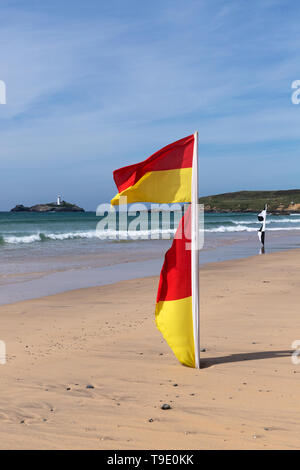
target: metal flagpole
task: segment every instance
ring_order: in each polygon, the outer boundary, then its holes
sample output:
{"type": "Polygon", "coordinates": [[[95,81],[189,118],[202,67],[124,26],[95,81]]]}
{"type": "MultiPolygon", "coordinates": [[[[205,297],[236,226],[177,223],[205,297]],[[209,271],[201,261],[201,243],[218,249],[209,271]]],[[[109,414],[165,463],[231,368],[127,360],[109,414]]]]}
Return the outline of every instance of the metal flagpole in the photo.
{"type": "Polygon", "coordinates": [[[198,132],[196,131],[194,135],[193,163],[192,170],[191,218],[191,226],[192,238],[191,242],[192,272],[192,309],[193,317],[194,335],[195,357],[195,367],[200,369],[200,323],[199,300],[199,253],[198,249],[199,245],[199,234],[198,211],[198,132]]]}

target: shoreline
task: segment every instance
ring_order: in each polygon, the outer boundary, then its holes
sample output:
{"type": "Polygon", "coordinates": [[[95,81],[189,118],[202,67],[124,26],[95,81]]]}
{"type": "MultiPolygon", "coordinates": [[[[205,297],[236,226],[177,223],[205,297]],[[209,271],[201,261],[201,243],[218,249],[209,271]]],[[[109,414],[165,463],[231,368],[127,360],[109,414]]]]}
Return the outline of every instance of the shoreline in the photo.
{"type": "Polygon", "coordinates": [[[7,365],[0,365],[3,386],[0,392],[0,436],[2,449],[84,449],[248,449],[299,448],[297,435],[300,431],[300,412],[297,406],[300,368],[291,362],[291,345],[300,330],[298,288],[300,280],[300,251],[295,250],[206,265],[200,271],[201,328],[202,366],[201,371],[186,368],[179,364],[155,327],[154,311],[158,277],[150,277],[119,282],[113,285],[87,288],[1,306],[1,339],[7,343],[7,365]],[[170,403],[171,411],[160,410],[161,403],[170,403]]]}
{"type": "MultiPolygon", "coordinates": [[[[135,277],[133,272],[132,276],[121,279],[109,279],[107,277],[104,283],[75,288],[65,289],[64,287],[61,291],[43,295],[36,294],[36,296],[9,302],[7,303],[0,303],[0,308],[3,307],[20,303],[54,297],[54,296],[83,291],[100,287],[109,287],[130,281],[136,281],[138,282],[145,279],[159,279],[160,270],[163,264],[163,260],[160,258],[156,258],[151,260],[147,259],[140,261],[131,261],[114,265],[105,266],[101,269],[119,268],[121,266],[126,268],[128,264],[139,265],[141,271],[144,267],[144,263],[153,263],[155,269],[159,268],[159,274],[143,274],[135,277]]],[[[288,254],[292,253],[300,255],[300,248],[293,248],[295,249],[282,250],[275,252],[260,254],[255,254],[217,261],[213,261],[200,264],[199,271],[200,278],[202,272],[211,268],[222,267],[222,264],[226,265],[227,262],[235,262],[262,257],[269,257],[278,254],[288,254]]],[[[55,271],[43,272],[24,273],[18,274],[19,277],[29,275],[33,277],[32,281],[34,282],[39,279],[45,276],[54,275],[61,273],[63,274],[66,271],[60,270],[55,271]]],[[[78,271],[85,272],[85,269],[78,269],[78,271]]],[[[2,286],[7,288],[7,284],[2,286]]],[[[94,271],[93,269],[89,268],[89,270],[94,271]]],[[[73,275],[75,270],[72,270],[73,275]]]]}
{"type": "MultiPolygon", "coordinates": [[[[159,275],[163,263],[164,255],[171,244],[171,239],[159,244],[155,249],[150,247],[144,249],[144,244],[137,253],[132,250],[119,255],[110,252],[98,253],[93,256],[89,253],[72,256],[68,255],[48,257],[30,262],[19,262],[15,266],[16,273],[10,268],[7,273],[5,269],[6,263],[4,259],[0,273],[0,306],[20,301],[33,299],[77,289],[107,285],[120,281],[159,275]]],[[[230,234],[227,238],[222,238],[220,242],[216,239],[200,252],[200,266],[202,267],[208,264],[239,259],[245,259],[258,256],[260,247],[255,239],[233,239],[230,234]]],[[[298,237],[294,236],[269,237],[266,252],[263,256],[268,256],[275,252],[288,252],[299,249],[298,237]]]]}

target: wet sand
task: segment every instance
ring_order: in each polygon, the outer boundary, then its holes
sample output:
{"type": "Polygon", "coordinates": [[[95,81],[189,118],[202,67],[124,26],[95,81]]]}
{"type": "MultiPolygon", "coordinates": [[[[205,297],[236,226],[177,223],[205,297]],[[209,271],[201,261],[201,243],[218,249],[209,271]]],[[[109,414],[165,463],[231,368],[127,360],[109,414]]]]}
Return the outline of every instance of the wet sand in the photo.
{"type": "Polygon", "coordinates": [[[158,279],[154,277],[124,281],[116,284],[77,290],[0,307],[1,322],[0,339],[7,343],[7,363],[0,366],[1,381],[0,400],[0,449],[7,449],[94,449],[246,449],[299,448],[300,428],[300,408],[298,398],[300,379],[300,366],[291,362],[291,343],[300,337],[299,299],[300,271],[300,251],[290,251],[207,265],[200,270],[201,296],[201,330],[203,353],[201,371],[185,368],[178,363],[155,327],[153,314],[158,279]],[[171,404],[171,410],[160,410],[163,403],[171,404]]]}
{"type": "MultiPolygon", "coordinates": [[[[162,266],[165,253],[171,244],[173,240],[141,240],[137,242],[129,242],[105,243],[101,246],[94,247],[95,253],[88,252],[89,244],[85,245],[86,253],[77,253],[76,239],[73,246],[59,247],[60,254],[43,243],[37,247],[27,246],[23,249],[20,245],[16,250],[8,249],[1,252],[0,267],[0,305],[53,295],[71,290],[105,285],[132,279],[159,275],[162,266]]],[[[239,232],[235,233],[208,233],[205,237],[205,245],[200,254],[200,265],[254,256],[258,254],[260,250],[257,233],[239,232]]],[[[299,232],[295,231],[283,232],[269,232],[267,236],[267,253],[300,248],[299,232]]]]}

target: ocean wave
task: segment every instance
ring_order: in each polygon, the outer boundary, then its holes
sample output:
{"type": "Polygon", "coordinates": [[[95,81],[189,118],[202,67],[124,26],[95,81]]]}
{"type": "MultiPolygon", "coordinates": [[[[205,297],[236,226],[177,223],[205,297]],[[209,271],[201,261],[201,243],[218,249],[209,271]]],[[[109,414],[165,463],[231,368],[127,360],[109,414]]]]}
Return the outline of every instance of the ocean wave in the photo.
{"type": "Polygon", "coordinates": [[[14,235],[6,236],[2,236],[4,243],[17,244],[22,243],[29,244],[27,243],[32,243],[38,241],[42,241],[41,234],[30,234],[32,235],[20,236],[12,236],[14,235]]]}
{"type": "MultiPolygon", "coordinates": [[[[274,219],[268,219],[268,217],[266,222],[267,224],[276,223],[292,223],[299,224],[300,222],[300,220],[295,219],[291,219],[287,218],[283,219],[278,218],[274,219]]],[[[245,225],[260,224],[262,223],[257,220],[250,221],[236,220],[231,220],[227,222],[230,222],[236,225],[241,225],[239,224],[245,225]]]]}
{"type": "Polygon", "coordinates": [[[279,219],[269,219],[269,222],[267,219],[267,224],[268,222],[271,223],[294,223],[299,224],[300,222],[300,220],[294,219],[285,218],[287,219],[281,219],[277,218],[279,219]]]}
{"type": "Polygon", "coordinates": [[[283,227],[279,228],[268,228],[267,231],[299,231],[300,229],[300,227],[283,227]]]}
{"type": "Polygon", "coordinates": [[[60,241],[80,239],[125,239],[127,238],[132,239],[156,237],[176,234],[176,229],[165,229],[161,230],[157,229],[155,230],[127,231],[108,230],[80,232],[54,233],[34,233],[36,234],[18,236],[14,235],[8,235],[0,236],[0,244],[28,244],[36,242],[56,241],[60,241]]]}
{"type": "MultiPolygon", "coordinates": [[[[229,226],[223,226],[223,225],[218,227],[210,229],[206,229],[203,231],[212,233],[237,232],[257,232],[259,228],[253,227],[248,227],[243,225],[229,226]]],[[[276,228],[275,227],[271,228],[267,228],[267,231],[291,231],[300,230],[300,227],[280,227],[276,228]]]]}
{"type": "Polygon", "coordinates": [[[252,232],[257,231],[257,228],[252,227],[248,227],[243,225],[227,226],[222,225],[216,228],[208,229],[203,230],[206,232],[216,233],[231,232],[243,232],[241,231],[252,232]]]}
{"type": "MultiPolygon", "coordinates": [[[[0,245],[9,244],[30,244],[38,242],[40,243],[44,242],[74,240],[79,239],[86,240],[90,239],[109,240],[134,240],[143,239],[170,238],[175,234],[176,229],[155,229],[151,230],[130,231],[104,230],[96,230],[81,232],[51,233],[44,233],[40,232],[27,235],[0,235],[0,245]]],[[[238,224],[236,225],[221,225],[217,227],[204,229],[204,233],[247,232],[257,232],[259,227],[250,227],[245,224],[238,224]]],[[[291,231],[300,230],[300,226],[291,226],[289,227],[271,227],[267,228],[267,231],[291,231]]]]}

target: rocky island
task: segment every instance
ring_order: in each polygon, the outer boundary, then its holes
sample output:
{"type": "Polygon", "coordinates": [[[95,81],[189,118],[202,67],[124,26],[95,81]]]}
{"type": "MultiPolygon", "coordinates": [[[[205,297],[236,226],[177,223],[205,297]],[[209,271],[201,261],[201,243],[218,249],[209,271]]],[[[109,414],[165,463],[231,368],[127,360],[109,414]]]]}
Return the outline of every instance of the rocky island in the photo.
{"type": "Polygon", "coordinates": [[[295,189],[293,190],[265,191],[241,191],[208,196],[199,198],[199,203],[204,205],[205,212],[219,213],[240,212],[258,212],[262,210],[267,203],[268,205],[268,212],[277,215],[295,213],[300,213],[300,189],[295,189]]]}
{"type": "Polygon", "coordinates": [[[22,205],[16,205],[12,210],[11,208],[11,212],[37,212],[41,213],[48,212],[85,212],[83,208],[81,208],[74,204],[69,203],[65,201],[62,201],[58,204],[53,202],[51,203],[43,204],[39,204],[29,207],[27,207],[21,204],[22,205]]]}

